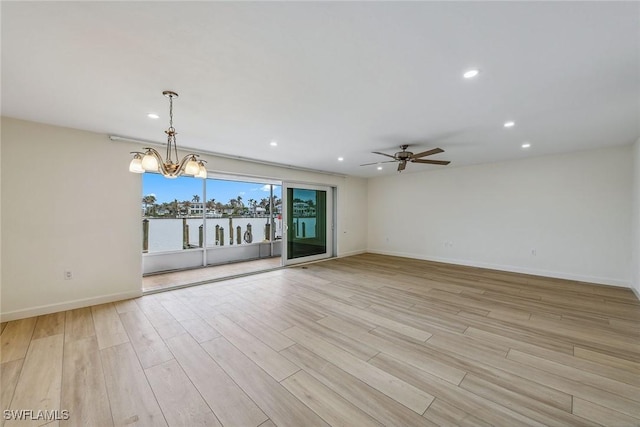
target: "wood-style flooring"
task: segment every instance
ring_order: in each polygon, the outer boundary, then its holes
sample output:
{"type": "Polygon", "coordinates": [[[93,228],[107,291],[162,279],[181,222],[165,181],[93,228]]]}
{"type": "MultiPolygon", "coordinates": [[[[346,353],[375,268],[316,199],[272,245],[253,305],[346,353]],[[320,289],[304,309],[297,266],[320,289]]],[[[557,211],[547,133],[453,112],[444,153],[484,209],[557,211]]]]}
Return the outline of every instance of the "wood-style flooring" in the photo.
{"type": "MultiPolygon", "coordinates": [[[[46,424],[53,426],[169,425],[176,426],[565,426],[640,426],[640,304],[631,290],[370,254],[366,254],[144,296],[140,298],[3,323],[1,338],[1,398],[3,410],[67,410],[70,418],[46,424]]],[[[45,425],[48,421],[20,422],[0,420],[6,425],[45,425]]]]}
{"type": "Polygon", "coordinates": [[[195,283],[202,283],[231,277],[241,275],[251,274],[278,268],[282,266],[281,257],[274,257],[255,260],[238,262],[185,270],[167,272],[163,273],[151,274],[143,277],[142,282],[142,288],[144,292],[163,290],[191,285],[195,283]]]}

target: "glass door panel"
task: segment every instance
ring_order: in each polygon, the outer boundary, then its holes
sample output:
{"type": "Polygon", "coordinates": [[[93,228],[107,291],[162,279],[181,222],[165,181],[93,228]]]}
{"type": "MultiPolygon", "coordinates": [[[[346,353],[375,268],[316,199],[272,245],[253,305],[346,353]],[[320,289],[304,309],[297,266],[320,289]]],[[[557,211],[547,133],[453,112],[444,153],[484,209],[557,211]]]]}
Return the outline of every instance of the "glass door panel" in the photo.
{"type": "Polygon", "coordinates": [[[332,255],[332,236],[333,222],[332,218],[333,212],[331,205],[332,196],[330,187],[319,187],[293,184],[286,186],[285,207],[285,213],[286,225],[285,229],[286,239],[286,262],[289,264],[314,260],[328,257],[332,255]]]}

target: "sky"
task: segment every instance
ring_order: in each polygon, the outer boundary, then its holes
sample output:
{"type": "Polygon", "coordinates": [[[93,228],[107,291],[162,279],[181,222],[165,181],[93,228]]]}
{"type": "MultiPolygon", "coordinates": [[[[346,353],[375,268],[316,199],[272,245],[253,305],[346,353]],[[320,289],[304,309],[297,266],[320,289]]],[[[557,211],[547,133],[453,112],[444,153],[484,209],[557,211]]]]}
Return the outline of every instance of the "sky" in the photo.
{"type": "MultiPolygon", "coordinates": [[[[143,196],[154,195],[158,204],[165,202],[172,202],[176,199],[180,201],[192,201],[194,195],[200,196],[200,201],[203,202],[203,180],[190,177],[181,177],[174,179],[168,179],[159,174],[151,173],[146,173],[142,175],[143,181],[143,196]]],[[[206,179],[206,200],[214,199],[224,204],[228,203],[230,199],[241,196],[244,204],[248,207],[248,200],[253,199],[258,202],[263,198],[269,198],[269,185],[257,183],[211,179],[206,179]]],[[[281,198],[281,186],[274,186],[274,194],[277,198],[281,198]]]]}

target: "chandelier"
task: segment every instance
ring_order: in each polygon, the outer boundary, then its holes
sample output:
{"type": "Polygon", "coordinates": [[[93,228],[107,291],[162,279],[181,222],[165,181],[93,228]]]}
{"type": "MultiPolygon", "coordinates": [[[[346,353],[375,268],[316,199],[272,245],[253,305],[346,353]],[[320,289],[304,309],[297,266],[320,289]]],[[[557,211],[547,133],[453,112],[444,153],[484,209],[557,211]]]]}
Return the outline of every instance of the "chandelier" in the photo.
{"type": "Polygon", "coordinates": [[[165,132],[167,136],[166,161],[164,161],[158,151],[149,147],[145,147],[143,152],[130,152],[134,155],[129,167],[129,171],[135,173],[154,172],[158,172],[167,178],[173,179],[183,175],[193,176],[198,178],[207,179],[207,172],[203,160],[198,160],[198,154],[188,154],[179,161],[176,142],[176,137],[177,133],[173,125],[173,98],[177,98],[178,94],[172,91],[163,91],[163,95],[169,98],[169,127],[165,132]]]}

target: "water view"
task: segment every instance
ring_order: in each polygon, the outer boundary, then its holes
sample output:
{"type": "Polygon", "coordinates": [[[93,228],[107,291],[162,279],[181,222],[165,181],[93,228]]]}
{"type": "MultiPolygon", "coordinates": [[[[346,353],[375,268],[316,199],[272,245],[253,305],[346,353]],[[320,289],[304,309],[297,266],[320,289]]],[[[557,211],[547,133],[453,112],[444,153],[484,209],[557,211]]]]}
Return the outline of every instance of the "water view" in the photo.
{"type": "MultiPolygon", "coordinates": [[[[174,251],[199,247],[234,246],[281,240],[283,235],[282,206],[282,186],[273,184],[213,179],[202,180],[186,177],[168,180],[160,175],[148,173],[143,175],[143,195],[141,200],[143,240],[143,251],[151,253],[174,251]]],[[[301,192],[299,197],[294,199],[291,207],[293,220],[289,227],[291,235],[297,238],[316,238],[315,198],[301,192]]]]}

